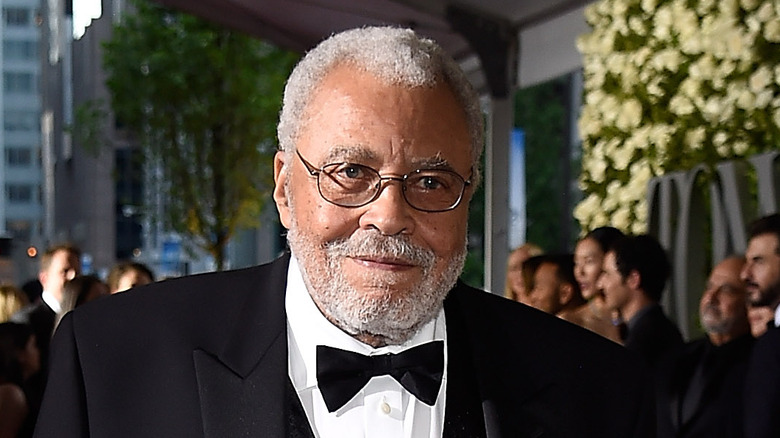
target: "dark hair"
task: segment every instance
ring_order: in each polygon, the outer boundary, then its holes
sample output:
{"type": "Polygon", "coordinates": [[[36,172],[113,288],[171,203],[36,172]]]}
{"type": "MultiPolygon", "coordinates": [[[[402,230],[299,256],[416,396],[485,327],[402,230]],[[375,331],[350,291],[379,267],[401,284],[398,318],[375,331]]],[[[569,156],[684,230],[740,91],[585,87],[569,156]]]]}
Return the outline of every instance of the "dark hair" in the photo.
{"type": "Polygon", "coordinates": [[[648,297],[657,302],[661,300],[664,288],[671,272],[671,266],[665,250],[655,238],[649,235],[640,235],[638,236],[627,236],[613,243],[610,251],[614,252],[618,271],[623,279],[627,278],[633,270],[640,275],[640,286],[648,297]]]}
{"type": "Polygon", "coordinates": [[[748,240],[752,239],[757,236],[764,234],[774,234],[777,238],[779,243],[775,249],[775,254],[780,254],[780,214],[776,213],[771,215],[765,216],[755,220],[750,225],[748,231],[748,240]]]}
{"type": "Polygon", "coordinates": [[[127,272],[136,271],[146,275],[153,283],[155,279],[151,269],[142,263],[138,262],[124,261],[126,262],[121,262],[113,266],[108,275],[107,282],[111,291],[115,291],[118,286],[120,278],[127,272]]]}
{"type": "Polygon", "coordinates": [[[15,383],[20,386],[23,382],[23,372],[17,356],[18,352],[25,349],[30,339],[34,334],[33,330],[29,325],[20,323],[8,322],[0,323],[0,383],[5,382],[15,383]]]}
{"type": "Polygon", "coordinates": [[[603,253],[607,252],[617,240],[624,238],[625,234],[617,228],[609,226],[603,226],[594,229],[587,233],[581,240],[592,239],[598,243],[603,253]]]}
{"type": "Polygon", "coordinates": [[[63,289],[63,300],[68,302],[63,304],[63,312],[71,310],[85,303],[93,286],[99,283],[104,283],[96,275],[79,275],[65,282],[63,289]]]}
{"type": "Polygon", "coordinates": [[[523,262],[521,270],[523,281],[526,291],[530,291],[533,287],[534,277],[536,271],[541,264],[544,260],[545,255],[537,255],[529,258],[523,262]]]}
{"type": "Polygon", "coordinates": [[[556,278],[559,282],[569,284],[572,286],[576,296],[581,294],[579,285],[574,275],[574,258],[573,254],[547,254],[539,256],[539,262],[536,269],[544,263],[555,265],[556,269],[556,278]]]}

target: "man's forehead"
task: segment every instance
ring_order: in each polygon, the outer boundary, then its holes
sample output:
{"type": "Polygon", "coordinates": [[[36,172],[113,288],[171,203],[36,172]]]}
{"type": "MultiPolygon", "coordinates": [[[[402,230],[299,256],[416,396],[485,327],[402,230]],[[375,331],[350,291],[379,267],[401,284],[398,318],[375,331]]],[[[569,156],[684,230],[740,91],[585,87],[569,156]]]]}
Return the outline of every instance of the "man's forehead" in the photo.
{"type": "MultiPolygon", "coordinates": [[[[355,144],[357,145],[338,145],[328,148],[323,157],[325,163],[339,162],[380,163],[387,158],[379,151],[367,145],[355,144]]],[[[429,156],[418,156],[411,153],[407,154],[406,160],[412,165],[419,167],[432,168],[448,168],[452,166],[440,151],[429,156]]]]}
{"type": "Polygon", "coordinates": [[[776,254],[780,252],[780,239],[773,233],[764,233],[754,236],[749,242],[746,252],[749,257],[752,254],[765,254],[774,253],[776,254]]]}

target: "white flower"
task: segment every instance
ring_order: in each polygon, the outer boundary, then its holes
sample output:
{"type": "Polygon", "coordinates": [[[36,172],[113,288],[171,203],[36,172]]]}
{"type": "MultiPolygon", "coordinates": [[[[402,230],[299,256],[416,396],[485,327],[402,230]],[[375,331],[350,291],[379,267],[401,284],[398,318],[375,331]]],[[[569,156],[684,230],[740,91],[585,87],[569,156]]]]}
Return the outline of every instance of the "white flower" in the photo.
{"type": "Polygon", "coordinates": [[[683,95],[677,94],[670,101],[669,109],[675,114],[681,116],[689,115],[693,113],[695,109],[694,105],[688,97],[683,95]]]}
{"type": "Polygon", "coordinates": [[[776,43],[780,42],[780,18],[775,17],[775,19],[766,23],[764,30],[763,35],[766,40],[770,42],[776,43]]]}
{"type": "Polygon", "coordinates": [[[740,4],[743,9],[747,11],[750,11],[755,9],[758,5],[760,1],[761,0],[740,0],[740,4]]]}
{"type": "Polygon", "coordinates": [[[703,148],[705,139],[706,133],[704,126],[700,126],[686,132],[685,137],[685,144],[694,150],[699,150],[703,148]]]}
{"type": "Polygon", "coordinates": [[[631,224],[630,217],[630,212],[629,208],[625,207],[620,207],[612,216],[612,222],[614,226],[620,229],[629,229],[631,224]]]}

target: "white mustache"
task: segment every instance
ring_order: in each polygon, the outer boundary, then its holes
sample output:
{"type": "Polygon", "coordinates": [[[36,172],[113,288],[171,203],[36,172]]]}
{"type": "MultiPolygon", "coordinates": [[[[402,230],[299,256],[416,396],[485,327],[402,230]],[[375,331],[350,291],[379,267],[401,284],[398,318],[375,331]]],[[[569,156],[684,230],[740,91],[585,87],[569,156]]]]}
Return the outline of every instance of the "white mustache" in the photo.
{"type": "Polygon", "coordinates": [[[431,267],[435,261],[435,255],[432,251],[412,243],[410,238],[405,235],[398,235],[386,236],[376,231],[358,230],[349,237],[331,241],[324,244],[323,248],[330,256],[386,258],[402,261],[416,266],[431,267]]]}

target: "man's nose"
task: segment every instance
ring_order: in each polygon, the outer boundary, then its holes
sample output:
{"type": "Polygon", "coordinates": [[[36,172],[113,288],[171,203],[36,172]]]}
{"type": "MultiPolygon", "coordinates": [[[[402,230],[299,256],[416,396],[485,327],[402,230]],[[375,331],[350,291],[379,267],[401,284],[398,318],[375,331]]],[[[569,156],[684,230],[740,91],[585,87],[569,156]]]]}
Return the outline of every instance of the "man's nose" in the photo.
{"type": "Polygon", "coordinates": [[[365,206],[365,212],[361,215],[360,222],[360,227],[375,228],[385,235],[394,235],[404,233],[408,234],[412,232],[414,228],[414,223],[412,215],[413,208],[408,204],[404,196],[401,182],[397,179],[386,179],[381,182],[380,192],[376,199],[365,206]]]}

